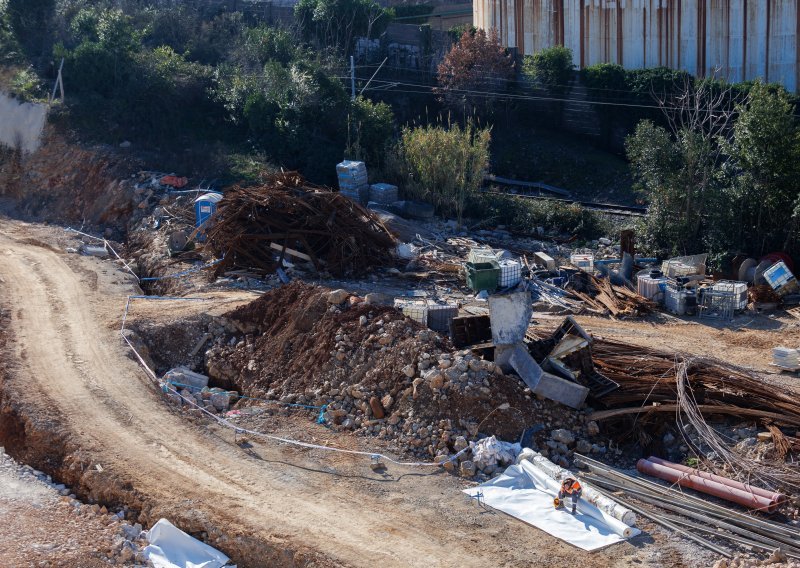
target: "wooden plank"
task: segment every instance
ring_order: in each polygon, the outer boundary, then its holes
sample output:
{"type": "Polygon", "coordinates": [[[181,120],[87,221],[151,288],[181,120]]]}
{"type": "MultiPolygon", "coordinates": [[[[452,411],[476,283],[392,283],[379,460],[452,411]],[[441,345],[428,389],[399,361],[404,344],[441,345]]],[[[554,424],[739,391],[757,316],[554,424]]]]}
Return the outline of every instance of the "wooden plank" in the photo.
{"type": "Polygon", "coordinates": [[[279,252],[285,251],[286,253],[296,257],[307,261],[312,262],[312,257],[306,254],[288,247],[284,247],[278,243],[272,242],[269,247],[279,252]]]}

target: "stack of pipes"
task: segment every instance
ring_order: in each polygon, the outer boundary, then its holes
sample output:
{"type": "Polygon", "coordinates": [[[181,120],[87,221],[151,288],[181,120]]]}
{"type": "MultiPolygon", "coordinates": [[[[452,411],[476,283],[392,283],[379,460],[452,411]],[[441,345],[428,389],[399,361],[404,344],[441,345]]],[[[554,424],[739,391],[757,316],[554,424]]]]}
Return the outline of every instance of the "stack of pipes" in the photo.
{"type": "MultiPolygon", "coordinates": [[[[630,527],[636,527],[636,516],[634,512],[626,508],[588,484],[582,483],[582,498],[608,515],[630,527]]],[[[518,457],[516,463],[528,462],[559,484],[568,477],[576,477],[571,472],[557,465],[539,453],[525,447],[518,457]]]]}
{"type": "Polygon", "coordinates": [[[646,459],[640,459],[637,463],[637,470],[642,473],[689,488],[733,502],[751,509],[770,513],[774,512],[787,501],[786,495],[776,492],[769,491],[710,473],[704,472],[652,456],[646,459]]]}
{"type": "MultiPolygon", "coordinates": [[[[727,558],[735,556],[732,551],[700,535],[704,533],[726,541],[732,546],[739,546],[748,551],[756,550],[770,553],[779,548],[790,558],[800,560],[800,530],[791,526],[765,520],[688,494],[676,489],[623,473],[593,459],[576,453],[576,460],[591,471],[582,477],[604,490],[614,492],[615,500],[632,511],[676,532],[727,558]],[[666,510],[673,514],[633,504],[626,497],[666,510]]],[[[768,493],[767,502],[774,500],[780,505],[786,497],[769,492],[741,484],[754,496],[768,493]]],[[[709,474],[696,479],[721,485],[725,493],[730,496],[736,493],[727,490],[738,488],[723,484],[712,478],[725,479],[709,474]]],[[[673,475],[682,476],[693,475],[679,469],[672,469],[673,475]]],[[[648,462],[655,466],[668,467],[649,458],[648,462]]]]}

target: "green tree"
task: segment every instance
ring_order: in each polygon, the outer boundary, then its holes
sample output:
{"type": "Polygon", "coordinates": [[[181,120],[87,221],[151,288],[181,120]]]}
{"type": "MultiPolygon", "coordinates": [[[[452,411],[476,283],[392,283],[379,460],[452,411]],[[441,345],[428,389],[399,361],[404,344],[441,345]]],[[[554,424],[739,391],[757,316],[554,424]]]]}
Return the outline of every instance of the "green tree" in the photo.
{"type": "Polygon", "coordinates": [[[523,72],[550,92],[562,96],[568,92],[573,72],[575,68],[572,51],[568,48],[563,46],[554,46],[542,50],[531,56],[526,56],[523,65],[523,72]]]}
{"type": "Polygon", "coordinates": [[[411,197],[431,202],[442,214],[455,215],[460,226],[463,219],[463,211],[468,198],[476,193],[482,184],[489,157],[490,130],[478,128],[469,122],[464,128],[454,124],[447,128],[443,126],[407,127],[403,128],[400,149],[406,174],[406,191],[411,197]]]}
{"type": "Polygon", "coordinates": [[[51,26],[56,4],[56,0],[7,0],[6,9],[8,20],[18,42],[30,55],[38,57],[44,55],[49,52],[51,26]]]}
{"type": "Polygon", "coordinates": [[[357,97],[351,104],[348,119],[348,142],[345,154],[345,158],[365,161],[368,165],[380,168],[384,167],[385,157],[394,132],[394,117],[391,107],[383,102],[373,102],[363,97],[357,97]]]}
{"type": "Polygon", "coordinates": [[[737,106],[738,117],[733,128],[733,139],[724,145],[730,160],[729,175],[731,210],[738,213],[736,221],[731,227],[736,230],[731,236],[737,246],[746,247],[753,254],[762,254],[779,249],[789,249],[795,246],[800,217],[800,133],[788,95],[783,89],[778,90],[757,81],[750,89],[746,102],[737,106]]]}
{"type": "Polygon", "coordinates": [[[379,36],[386,28],[393,18],[393,11],[382,7],[372,0],[300,0],[296,5],[294,11],[295,20],[305,40],[315,44],[320,49],[331,49],[337,52],[348,52],[352,49],[355,38],[361,36],[373,38],[379,36]]]}

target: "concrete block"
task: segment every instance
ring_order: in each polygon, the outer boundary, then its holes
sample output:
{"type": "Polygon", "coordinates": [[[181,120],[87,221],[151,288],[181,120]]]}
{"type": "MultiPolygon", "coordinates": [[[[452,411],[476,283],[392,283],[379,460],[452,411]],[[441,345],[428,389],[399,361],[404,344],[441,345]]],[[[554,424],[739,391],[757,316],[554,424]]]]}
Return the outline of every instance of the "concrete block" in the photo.
{"type": "Polygon", "coordinates": [[[510,353],[509,358],[509,364],[531,390],[535,392],[544,372],[541,368],[531,356],[524,345],[517,344],[513,348],[508,350],[510,353]]]}
{"type": "Polygon", "coordinates": [[[494,363],[502,369],[504,373],[510,372],[514,370],[510,363],[510,358],[518,344],[512,345],[496,345],[494,353],[494,363]]]}
{"type": "MultiPolygon", "coordinates": [[[[589,393],[589,389],[577,383],[563,379],[542,370],[523,345],[516,345],[503,350],[503,357],[507,355],[509,364],[533,393],[577,409],[583,405],[589,393]]],[[[497,355],[495,355],[495,363],[497,363],[497,355]]]]}
{"type": "Polygon", "coordinates": [[[185,367],[180,366],[172,369],[163,376],[164,380],[177,385],[187,388],[191,391],[199,391],[208,386],[209,376],[194,372],[185,367]]]}
{"type": "Polygon", "coordinates": [[[533,310],[530,291],[524,290],[503,294],[493,295],[488,298],[493,343],[497,346],[502,345],[511,345],[523,342],[533,310]]]}
{"type": "Polygon", "coordinates": [[[545,268],[551,271],[555,271],[556,267],[555,260],[550,256],[543,252],[536,252],[534,255],[534,261],[537,265],[545,268]]]}
{"type": "Polygon", "coordinates": [[[543,372],[537,386],[533,391],[536,394],[563,404],[572,408],[578,409],[582,407],[589,393],[589,389],[577,383],[543,372]]]}

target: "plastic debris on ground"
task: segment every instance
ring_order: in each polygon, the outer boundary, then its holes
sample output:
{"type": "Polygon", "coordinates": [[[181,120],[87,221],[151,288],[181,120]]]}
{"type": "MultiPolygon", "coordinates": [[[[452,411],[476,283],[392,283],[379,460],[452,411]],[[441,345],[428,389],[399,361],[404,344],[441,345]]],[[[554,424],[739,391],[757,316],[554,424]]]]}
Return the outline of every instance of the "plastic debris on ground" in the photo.
{"type": "Polygon", "coordinates": [[[497,440],[495,436],[491,436],[480,440],[472,445],[473,462],[479,469],[483,469],[488,465],[495,465],[498,463],[505,466],[514,462],[521,449],[520,443],[511,443],[497,440]]]}
{"type": "Polygon", "coordinates": [[[783,369],[794,371],[800,370],[800,350],[783,347],[777,347],[772,349],[773,365],[774,365],[783,369]]]}
{"type": "Polygon", "coordinates": [[[180,530],[167,520],[162,518],[147,532],[147,539],[150,544],[142,550],[144,555],[156,568],[221,568],[228,565],[229,558],[223,553],[180,530]]]}

